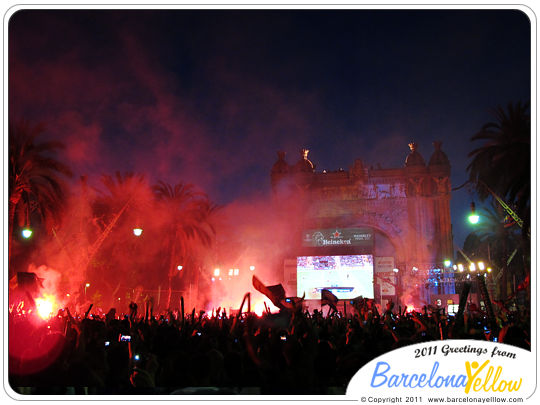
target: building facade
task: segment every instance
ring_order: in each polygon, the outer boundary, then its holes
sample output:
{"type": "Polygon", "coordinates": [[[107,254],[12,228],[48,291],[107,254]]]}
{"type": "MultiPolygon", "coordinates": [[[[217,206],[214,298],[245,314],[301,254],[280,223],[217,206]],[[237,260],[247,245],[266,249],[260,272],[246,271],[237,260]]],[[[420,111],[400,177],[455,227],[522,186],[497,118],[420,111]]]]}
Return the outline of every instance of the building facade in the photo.
{"type": "Polygon", "coordinates": [[[284,259],[284,285],[289,295],[297,295],[299,275],[299,257],[325,257],[363,255],[371,255],[373,266],[373,296],[382,303],[390,298],[406,305],[419,306],[432,303],[432,297],[455,294],[452,271],[445,271],[443,261],[453,257],[452,230],[450,212],[450,163],[439,142],[433,142],[434,149],[427,163],[419,152],[417,143],[409,143],[410,152],[405,159],[403,167],[395,168],[366,168],[361,159],[356,159],[349,169],[330,172],[315,170],[315,166],[308,158],[308,150],[303,149],[299,159],[293,164],[287,163],[284,152],[278,152],[278,158],[271,170],[271,181],[274,198],[279,209],[289,210],[295,200],[302,207],[299,211],[301,228],[292,242],[288,255],[284,259]]]}

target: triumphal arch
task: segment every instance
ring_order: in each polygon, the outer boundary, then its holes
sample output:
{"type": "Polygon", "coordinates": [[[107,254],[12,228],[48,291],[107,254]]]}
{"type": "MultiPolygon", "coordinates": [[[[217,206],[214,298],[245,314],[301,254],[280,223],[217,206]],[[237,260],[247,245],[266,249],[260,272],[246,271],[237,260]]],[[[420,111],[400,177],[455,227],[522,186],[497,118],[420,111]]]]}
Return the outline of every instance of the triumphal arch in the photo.
{"type": "MultiPolygon", "coordinates": [[[[399,298],[404,305],[409,301],[417,306],[430,301],[431,294],[454,294],[453,275],[444,273],[443,261],[453,256],[452,230],[450,212],[450,161],[443,151],[441,142],[434,142],[431,156],[426,163],[416,143],[411,142],[402,167],[393,168],[367,167],[361,159],[356,159],[347,170],[318,171],[308,157],[308,150],[302,149],[299,160],[289,165],[284,152],[278,152],[278,157],[271,170],[271,181],[274,199],[282,209],[293,207],[295,201],[302,205],[297,214],[302,218],[296,225],[297,229],[284,263],[284,285],[290,295],[300,291],[299,286],[303,269],[311,277],[322,277],[320,272],[306,270],[328,269],[356,260],[355,256],[366,255],[373,265],[373,293],[375,298],[399,298]]],[[[336,281],[332,287],[330,278],[324,281],[313,281],[313,285],[304,289],[316,291],[324,286],[334,288],[345,297],[347,289],[354,288],[354,283],[360,283],[351,271],[346,281],[336,281]]]]}

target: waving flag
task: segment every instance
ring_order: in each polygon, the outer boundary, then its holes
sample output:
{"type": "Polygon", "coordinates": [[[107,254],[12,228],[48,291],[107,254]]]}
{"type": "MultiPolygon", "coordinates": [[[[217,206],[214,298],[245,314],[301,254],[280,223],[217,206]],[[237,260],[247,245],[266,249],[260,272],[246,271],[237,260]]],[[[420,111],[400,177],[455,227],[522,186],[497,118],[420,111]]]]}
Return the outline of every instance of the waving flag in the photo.
{"type": "Polygon", "coordinates": [[[286,299],[285,298],[285,291],[282,285],[280,284],[270,286],[266,286],[254,275],[252,279],[252,282],[255,289],[263,294],[268,297],[275,306],[281,308],[283,307],[282,300],[286,299]]]}
{"type": "Polygon", "coordinates": [[[332,310],[336,312],[338,311],[337,308],[338,298],[330,291],[326,289],[322,289],[321,292],[321,305],[323,306],[325,305],[329,305],[332,310]]]}

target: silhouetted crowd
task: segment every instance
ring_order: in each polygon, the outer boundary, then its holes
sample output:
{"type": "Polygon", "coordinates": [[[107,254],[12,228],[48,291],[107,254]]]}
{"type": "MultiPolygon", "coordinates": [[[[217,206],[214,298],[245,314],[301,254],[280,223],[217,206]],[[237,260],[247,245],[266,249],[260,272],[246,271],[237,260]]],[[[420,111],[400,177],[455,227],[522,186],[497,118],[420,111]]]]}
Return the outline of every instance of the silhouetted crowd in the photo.
{"type": "Polygon", "coordinates": [[[363,307],[345,314],[333,311],[329,315],[319,310],[283,311],[277,314],[266,313],[262,317],[252,314],[231,315],[220,309],[208,314],[203,311],[183,315],[177,310],[154,316],[147,306],[144,315],[137,314],[137,306],[133,304],[127,314],[117,314],[113,308],[105,315],[99,316],[89,313],[72,315],[66,308],[46,322],[33,315],[9,313],[9,382],[14,391],[23,394],[147,394],[151,395],[168,394],[344,394],[351,377],[367,362],[393,349],[420,342],[444,339],[470,339],[495,340],[530,350],[530,311],[520,308],[513,311],[496,307],[496,328],[483,312],[466,310],[459,316],[449,316],[437,308],[425,308],[421,311],[406,312],[389,305],[382,315],[373,307],[363,307]]]}

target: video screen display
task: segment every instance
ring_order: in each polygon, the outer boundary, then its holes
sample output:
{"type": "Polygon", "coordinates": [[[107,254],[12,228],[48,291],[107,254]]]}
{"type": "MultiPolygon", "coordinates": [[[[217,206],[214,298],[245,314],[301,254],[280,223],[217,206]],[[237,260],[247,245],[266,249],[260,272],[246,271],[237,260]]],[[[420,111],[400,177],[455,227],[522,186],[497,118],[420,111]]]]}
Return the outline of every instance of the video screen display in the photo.
{"type": "Polygon", "coordinates": [[[305,292],[305,299],[321,299],[321,289],[326,289],[330,291],[339,299],[351,299],[360,296],[367,298],[374,298],[373,279],[373,274],[374,268],[372,255],[348,255],[344,256],[305,256],[297,257],[297,296],[301,298],[305,292]]]}

